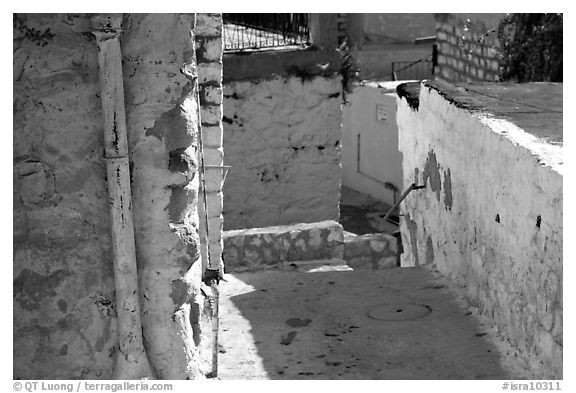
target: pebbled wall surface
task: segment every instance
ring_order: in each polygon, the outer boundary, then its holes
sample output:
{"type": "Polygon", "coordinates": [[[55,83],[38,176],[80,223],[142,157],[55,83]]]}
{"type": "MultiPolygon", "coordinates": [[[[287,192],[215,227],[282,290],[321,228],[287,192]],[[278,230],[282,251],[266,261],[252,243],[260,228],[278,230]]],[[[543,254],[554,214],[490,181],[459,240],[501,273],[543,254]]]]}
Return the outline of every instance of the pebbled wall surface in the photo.
{"type": "Polygon", "coordinates": [[[111,379],[117,353],[116,321],[107,184],[103,148],[102,118],[96,42],[90,32],[90,19],[85,15],[71,15],[15,14],[14,18],[13,97],[14,122],[13,135],[13,240],[14,354],[13,377],[21,379],[111,379]]]}
{"type": "Polygon", "coordinates": [[[464,107],[443,91],[423,84],[419,90],[419,101],[399,99],[398,120],[400,136],[400,149],[403,154],[404,187],[413,182],[426,185],[425,189],[412,192],[405,200],[401,225],[404,252],[402,266],[434,264],[438,270],[466,288],[471,302],[492,319],[502,335],[524,354],[535,378],[562,378],[563,320],[562,282],[563,207],[562,147],[550,144],[527,133],[509,121],[479,110],[464,107]]]}
{"type": "MultiPolygon", "coordinates": [[[[15,14],[14,19],[14,141],[13,145],[14,277],[14,379],[111,379],[117,354],[116,313],[111,252],[109,211],[103,143],[102,119],[96,43],[91,32],[89,16],[68,14],[15,14]]],[[[194,14],[124,14],[121,41],[125,99],[131,170],[137,259],[139,273],[144,342],[150,360],[159,378],[169,379],[200,378],[211,369],[211,353],[202,353],[202,339],[211,329],[209,291],[201,291],[202,266],[199,249],[197,200],[198,196],[198,162],[197,115],[199,110],[192,82],[196,75],[194,14]]],[[[204,30],[211,21],[204,17],[204,30]]]]}
{"type": "Polygon", "coordinates": [[[232,166],[224,186],[224,230],[306,223],[338,219],[341,171],[341,82],[339,76],[312,76],[308,78],[286,75],[265,79],[226,82],[224,90],[224,146],[226,150],[226,165],[232,166]]]}

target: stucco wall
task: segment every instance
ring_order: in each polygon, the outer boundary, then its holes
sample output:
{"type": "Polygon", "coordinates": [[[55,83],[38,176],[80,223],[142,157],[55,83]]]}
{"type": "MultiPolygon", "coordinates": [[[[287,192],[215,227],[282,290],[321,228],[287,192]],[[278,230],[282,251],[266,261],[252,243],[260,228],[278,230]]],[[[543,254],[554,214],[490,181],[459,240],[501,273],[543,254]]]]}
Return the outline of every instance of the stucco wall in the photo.
{"type": "MultiPolygon", "coordinates": [[[[98,69],[98,51],[88,15],[27,14],[14,17],[14,266],[14,378],[33,379],[111,379],[118,352],[116,309],[105,158],[103,154],[103,126],[98,69]]],[[[202,269],[199,254],[197,199],[198,195],[197,92],[192,83],[196,68],[193,14],[135,14],[123,16],[121,42],[125,106],[129,145],[136,247],[144,339],[148,356],[159,378],[195,378],[209,370],[211,356],[200,353],[201,337],[212,328],[202,324],[203,314],[211,314],[208,299],[200,292],[202,269]]]]}
{"type": "Polygon", "coordinates": [[[398,146],[398,131],[396,117],[396,99],[395,86],[401,82],[391,82],[379,83],[373,82],[356,86],[348,98],[350,103],[343,107],[342,166],[342,185],[371,196],[392,205],[394,201],[394,194],[392,190],[386,187],[384,183],[392,183],[401,193],[402,185],[402,159],[398,146]]]}
{"type": "Polygon", "coordinates": [[[313,76],[305,77],[285,75],[276,77],[226,82],[224,90],[224,146],[226,150],[225,164],[231,166],[224,188],[224,227],[227,230],[339,219],[340,175],[341,103],[341,84],[339,76],[313,76]]]}
{"type": "Polygon", "coordinates": [[[419,94],[419,103],[411,108],[405,99],[399,99],[398,119],[405,186],[413,182],[426,185],[425,189],[412,192],[403,203],[401,226],[404,249],[402,266],[431,264],[466,288],[470,301],[492,319],[499,330],[510,342],[524,352],[536,378],[562,378],[562,216],[562,148],[539,140],[509,122],[476,110],[466,109],[433,88],[423,85],[419,94]]]}
{"type": "Polygon", "coordinates": [[[14,378],[32,379],[45,378],[111,378],[116,352],[117,338],[107,185],[103,149],[102,119],[96,43],[93,36],[81,34],[91,29],[88,17],[37,15],[16,15],[14,33],[14,88],[13,169],[14,313],[14,378]]]}

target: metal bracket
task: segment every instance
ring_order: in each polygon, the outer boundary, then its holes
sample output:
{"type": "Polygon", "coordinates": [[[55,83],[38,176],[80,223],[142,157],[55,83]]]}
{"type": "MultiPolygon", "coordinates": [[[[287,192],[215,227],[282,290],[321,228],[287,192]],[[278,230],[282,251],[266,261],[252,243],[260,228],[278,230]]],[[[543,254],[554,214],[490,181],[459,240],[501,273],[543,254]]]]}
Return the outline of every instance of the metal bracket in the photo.
{"type": "Polygon", "coordinates": [[[407,196],[412,190],[422,189],[426,187],[426,185],[417,185],[413,182],[403,193],[400,197],[398,201],[394,204],[386,214],[384,218],[384,221],[388,221],[387,220],[392,213],[400,204],[407,196]]]}
{"type": "Polygon", "coordinates": [[[224,165],[220,166],[216,165],[204,165],[204,168],[207,169],[219,169],[224,170],[224,173],[223,184],[225,181],[228,173],[231,168],[231,166],[224,165]]]}

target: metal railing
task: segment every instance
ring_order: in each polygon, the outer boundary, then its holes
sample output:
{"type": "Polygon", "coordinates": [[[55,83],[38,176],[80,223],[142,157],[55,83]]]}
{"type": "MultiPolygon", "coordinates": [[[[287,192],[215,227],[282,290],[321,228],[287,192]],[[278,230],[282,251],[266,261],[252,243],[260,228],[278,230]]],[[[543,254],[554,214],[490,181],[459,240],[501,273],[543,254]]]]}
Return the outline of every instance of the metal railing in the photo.
{"type": "Polygon", "coordinates": [[[251,49],[256,49],[295,45],[304,46],[309,45],[310,41],[308,23],[308,14],[293,14],[223,14],[224,29],[223,27],[224,49],[228,51],[251,49]]]}
{"type": "Polygon", "coordinates": [[[433,55],[432,54],[415,61],[407,61],[391,62],[392,80],[416,80],[431,79],[434,74],[434,66],[433,55]]]}

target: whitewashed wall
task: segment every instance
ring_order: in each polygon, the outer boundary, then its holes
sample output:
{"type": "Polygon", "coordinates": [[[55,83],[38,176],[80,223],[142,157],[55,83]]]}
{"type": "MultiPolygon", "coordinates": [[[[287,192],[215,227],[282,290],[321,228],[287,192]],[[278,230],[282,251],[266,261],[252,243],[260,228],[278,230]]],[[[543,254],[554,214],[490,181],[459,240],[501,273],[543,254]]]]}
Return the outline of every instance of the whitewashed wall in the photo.
{"type": "Polygon", "coordinates": [[[427,184],[426,189],[411,193],[404,204],[401,225],[404,248],[402,266],[431,264],[466,288],[471,302],[477,305],[512,343],[525,353],[535,376],[539,378],[562,378],[562,266],[563,200],[562,148],[541,142],[509,122],[491,117],[480,112],[461,109],[441,96],[436,90],[421,86],[418,110],[412,109],[404,99],[399,99],[398,119],[405,185],[414,182],[427,184]]]}

